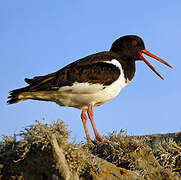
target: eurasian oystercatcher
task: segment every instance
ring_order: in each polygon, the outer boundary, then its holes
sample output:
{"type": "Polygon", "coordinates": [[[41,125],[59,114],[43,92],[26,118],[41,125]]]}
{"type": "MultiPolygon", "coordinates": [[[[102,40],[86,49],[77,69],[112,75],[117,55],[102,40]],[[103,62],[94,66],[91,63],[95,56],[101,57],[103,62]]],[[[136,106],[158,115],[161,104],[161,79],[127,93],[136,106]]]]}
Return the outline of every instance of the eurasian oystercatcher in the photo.
{"type": "Polygon", "coordinates": [[[11,104],[30,99],[36,100],[51,101],[55,102],[61,106],[75,107],[82,110],[81,117],[83,124],[87,140],[91,141],[90,135],[88,130],[87,121],[86,111],[91,122],[95,135],[95,139],[98,141],[110,142],[106,139],[101,137],[96,127],[93,114],[93,108],[103,104],[117,96],[121,90],[123,88],[131,81],[135,73],[135,61],[140,60],[144,61],[162,80],[163,78],[148,61],[144,58],[142,54],[145,54],[152,57],[157,60],[172,68],[168,63],[146,50],[143,40],[139,37],[135,35],[128,35],[118,38],[112,45],[109,51],[100,52],[83,58],[76,61],[53,73],[43,76],[38,76],[31,79],[25,78],[25,82],[29,84],[29,85],[23,88],[17,89],[10,92],[8,103],[11,104]]]}

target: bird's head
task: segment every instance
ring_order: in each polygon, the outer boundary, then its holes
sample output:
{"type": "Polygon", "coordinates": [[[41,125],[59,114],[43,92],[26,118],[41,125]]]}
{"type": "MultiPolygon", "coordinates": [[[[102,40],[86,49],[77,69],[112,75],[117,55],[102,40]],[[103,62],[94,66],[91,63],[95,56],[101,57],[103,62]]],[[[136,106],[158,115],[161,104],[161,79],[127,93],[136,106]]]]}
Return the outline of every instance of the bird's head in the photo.
{"type": "Polygon", "coordinates": [[[110,50],[111,51],[119,54],[123,57],[125,57],[122,59],[127,59],[135,61],[137,60],[141,60],[145,62],[162,80],[163,78],[149,62],[144,58],[143,54],[145,54],[163,63],[171,68],[172,68],[172,66],[168,64],[168,63],[151,53],[147,50],[146,51],[145,46],[143,40],[139,37],[135,35],[129,35],[121,37],[120,38],[113,42],[112,46],[110,50]]]}

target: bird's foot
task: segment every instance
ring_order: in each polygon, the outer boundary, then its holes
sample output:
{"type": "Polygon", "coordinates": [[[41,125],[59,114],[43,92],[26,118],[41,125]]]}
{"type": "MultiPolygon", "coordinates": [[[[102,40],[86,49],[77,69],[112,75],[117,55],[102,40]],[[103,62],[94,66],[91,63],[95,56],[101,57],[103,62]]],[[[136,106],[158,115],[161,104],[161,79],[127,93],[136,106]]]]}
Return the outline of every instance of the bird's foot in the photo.
{"type": "Polygon", "coordinates": [[[99,135],[100,136],[95,136],[95,140],[93,140],[89,137],[88,139],[87,137],[87,142],[89,143],[93,143],[95,145],[99,143],[97,142],[101,142],[110,144],[117,147],[118,145],[119,147],[119,144],[115,142],[109,140],[104,137],[102,137],[99,135]]]}
{"type": "Polygon", "coordinates": [[[110,144],[115,144],[115,142],[113,142],[105,138],[102,138],[102,142],[104,142],[110,144]]]}
{"type": "Polygon", "coordinates": [[[96,141],[95,139],[95,141],[91,141],[95,144],[97,144],[97,142],[102,142],[107,143],[113,145],[119,145],[115,142],[113,142],[109,140],[104,137],[102,137],[99,135],[100,136],[95,136],[96,141]]]}

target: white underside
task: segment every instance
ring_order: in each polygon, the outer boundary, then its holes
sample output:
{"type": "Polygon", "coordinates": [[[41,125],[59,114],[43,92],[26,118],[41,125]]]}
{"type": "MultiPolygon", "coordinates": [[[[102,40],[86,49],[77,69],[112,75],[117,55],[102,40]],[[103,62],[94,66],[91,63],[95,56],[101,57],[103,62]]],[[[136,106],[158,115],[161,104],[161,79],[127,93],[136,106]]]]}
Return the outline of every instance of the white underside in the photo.
{"type": "Polygon", "coordinates": [[[98,106],[105,103],[110,100],[117,96],[121,90],[123,88],[129,83],[129,79],[125,80],[123,70],[120,63],[115,59],[111,60],[113,61],[106,61],[106,63],[110,63],[116,66],[120,69],[120,73],[121,72],[119,77],[115,82],[110,85],[106,86],[100,84],[80,83],[76,82],[71,86],[66,86],[62,87],[57,91],[47,91],[27,92],[21,93],[18,98],[21,99],[33,99],[49,101],[53,101],[62,106],[66,106],[73,107],[81,109],[87,109],[90,104],[94,106],[98,106]]]}
{"type": "Polygon", "coordinates": [[[121,90],[123,88],[127,85],[129,81],[127,79],[126,83],[125,80],[123,72],[121,65],[117,60],[113,59],[112,61],[107,61],[107,63],[111,63],[120,68],[121,73],[119,77],[115,82],[110,85],[106,86],[100,84],[80,83],[77,82],[72,85],[74,86],[69,86],[61,87],[58,92],[59,95],[55,97],[56,101],[56,103],[62,106],[66,106],[75,107],[81,109],[87,109],[90,104],[95,105],[93,106],[98,106],[105,103],[110,100],[117,96],[121,90]]]}

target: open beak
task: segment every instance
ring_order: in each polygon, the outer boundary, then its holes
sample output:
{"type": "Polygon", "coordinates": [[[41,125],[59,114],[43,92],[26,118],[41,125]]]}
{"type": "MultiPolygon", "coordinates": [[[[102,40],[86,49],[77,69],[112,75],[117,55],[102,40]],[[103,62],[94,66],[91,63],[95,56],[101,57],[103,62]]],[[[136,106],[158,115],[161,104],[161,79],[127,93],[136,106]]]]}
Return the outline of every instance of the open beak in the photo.
{"type": "Polygon", "coordinates": [[[142,50],[138,53],[140,53],[140,59],[144,61],[158,76],[163,80],[165,79],[156,71],[156,70],[144,57],[142,54],[143,53],[151,57],[152,57],[157,60],[170,67],[170,68],[174,68],[173,67],[163,60],[151,53],[145,49],[143,50],[142,50]]]}

